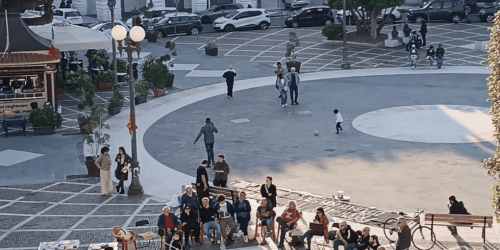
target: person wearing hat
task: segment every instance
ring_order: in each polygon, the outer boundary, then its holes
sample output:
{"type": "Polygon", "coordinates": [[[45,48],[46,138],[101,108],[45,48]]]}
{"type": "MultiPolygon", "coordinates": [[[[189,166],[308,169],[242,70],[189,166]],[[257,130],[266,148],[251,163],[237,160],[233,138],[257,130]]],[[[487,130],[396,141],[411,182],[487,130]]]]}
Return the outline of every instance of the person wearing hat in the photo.
{"type": "Polygon", "coordinates": [[[227,87],[227,97],[231,99],[233,98],[233,93],[234,78],[236,77],[236,73],[233,69],[232,65],[229,65],[228,69],[224,72],[223,77],[224,78],[226,79],[227,87]]]}

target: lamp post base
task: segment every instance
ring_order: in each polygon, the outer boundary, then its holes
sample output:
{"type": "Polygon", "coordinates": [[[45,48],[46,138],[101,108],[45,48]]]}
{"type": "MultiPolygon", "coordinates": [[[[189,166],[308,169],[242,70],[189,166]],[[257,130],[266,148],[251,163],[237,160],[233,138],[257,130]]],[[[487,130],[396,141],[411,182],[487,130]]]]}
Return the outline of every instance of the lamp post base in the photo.
{"type": "Polygon", "coordinates": [[[144,194],[144,190],[142,185],[141,184],[139,179],[140,171],[139,163],[136,160],[134,163],[133,161],[131,165],[132,181],[130,187],[129,185],[128,196],[135,196],[144,194]]]}
{"type": "Polygon", "coordinates": [[[342,63],[341,65],[341,69],[350,69],[350,64],[346,62],[347,63],[342,63]]]}

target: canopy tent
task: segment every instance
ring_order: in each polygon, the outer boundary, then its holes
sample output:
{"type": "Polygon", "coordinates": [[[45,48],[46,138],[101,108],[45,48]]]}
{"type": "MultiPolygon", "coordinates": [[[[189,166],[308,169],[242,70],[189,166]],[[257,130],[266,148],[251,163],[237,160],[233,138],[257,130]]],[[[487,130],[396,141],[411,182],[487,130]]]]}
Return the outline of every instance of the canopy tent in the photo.
{"type": "Polygon", "coordinates": [[[42,37],[53,41],[55,47],[62,52],[69,51],[73,51],[93,49],[108,49],[112,48],[111,37],[104,33],[86,28],[66,23],[56,23],[52,24],[49,24],[37,26],[28,26],[32,31],[42,37]]]}

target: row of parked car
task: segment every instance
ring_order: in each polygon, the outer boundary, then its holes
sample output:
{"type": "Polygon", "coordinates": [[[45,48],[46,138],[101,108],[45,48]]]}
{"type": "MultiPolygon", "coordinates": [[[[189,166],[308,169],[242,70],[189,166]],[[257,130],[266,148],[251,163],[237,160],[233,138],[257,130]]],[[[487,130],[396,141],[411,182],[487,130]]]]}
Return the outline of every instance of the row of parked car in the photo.
{"type": "Polygon", "coordinates": [[[459,22],[467,19],[468,15],[473,11],[480,9],[478,15],[481,21],[493,22],[494,18],[494,14],[500,10],[500,0],[434,0],[423,4],[422,8],[414,9],[410,9],[407,17],[408,21],[413,21],[419,23],[423,20],[428,21],[446,21],[459,22]]]}

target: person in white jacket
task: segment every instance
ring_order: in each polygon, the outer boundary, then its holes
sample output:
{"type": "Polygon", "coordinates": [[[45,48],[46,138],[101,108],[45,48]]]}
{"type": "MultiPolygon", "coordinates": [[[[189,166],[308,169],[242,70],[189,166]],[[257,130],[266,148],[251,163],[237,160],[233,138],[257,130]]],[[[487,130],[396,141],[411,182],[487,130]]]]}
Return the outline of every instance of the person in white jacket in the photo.
{"type": "Polygon", "coordinates": [[[337,130],[336,134],[339,134],[339,130],[342,131],[341,123],[343,122],[343,118],[341,114],[339,113],[338,109],[334,109],[333,113],[336,115],[336,132],[337,130]]]}

